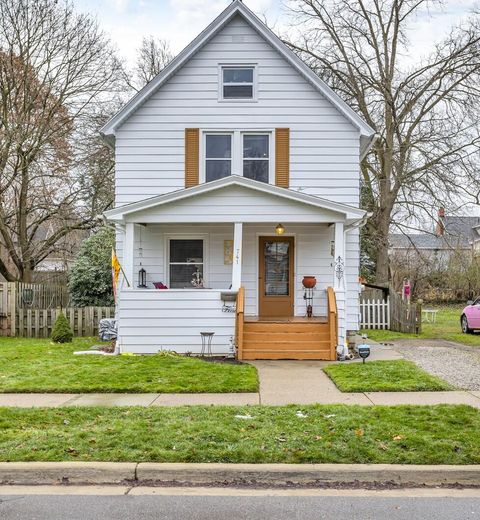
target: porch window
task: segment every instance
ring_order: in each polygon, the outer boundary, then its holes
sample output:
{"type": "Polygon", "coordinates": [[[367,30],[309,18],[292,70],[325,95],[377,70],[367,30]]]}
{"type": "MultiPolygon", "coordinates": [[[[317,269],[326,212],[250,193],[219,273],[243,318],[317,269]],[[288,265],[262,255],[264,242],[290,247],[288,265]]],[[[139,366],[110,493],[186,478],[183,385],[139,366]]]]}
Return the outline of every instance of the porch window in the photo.
{"type": "Polygon", "coordinates": [[[169,243],[169,262],[170,284],[170,288],[193,288],[195,284],[191,282],[199,279],[203,280],[204,264],[204,247],[202,239],[171,239],[169,243]]]}
{"type": "Polygon", "coordinates": [[[225,66],[221,68],[221,95],[220,99],[227,100],[254,100],[255,67],[251,66],[225,66]]]}
{"type": "Polygon", "coordinates": [[[207,134],[205,142],[205,155],[206,159],[205,166],[205,172],[206,182],[213,181],[231,175],[232,171],[232,134],[207,134]]]}
{"type": "Polygon", "coordinates": [[[266,183],[269,183],[269,134],[243,134],[243,175],[248,178],[266,183]]]}

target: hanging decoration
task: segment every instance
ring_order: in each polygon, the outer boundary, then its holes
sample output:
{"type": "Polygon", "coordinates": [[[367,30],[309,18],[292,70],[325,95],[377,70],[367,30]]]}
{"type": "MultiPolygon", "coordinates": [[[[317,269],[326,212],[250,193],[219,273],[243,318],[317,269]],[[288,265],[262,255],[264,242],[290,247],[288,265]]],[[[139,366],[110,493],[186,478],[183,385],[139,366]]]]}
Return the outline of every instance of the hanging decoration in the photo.
{"type": "Polygon", "coordinates": [[[339,255],[335,261],[335,265],[334,269],[338,280],[342,279],[344,275],[344,271],[345,267],[344,265],[344,261],[341,256],[340,257],[339,255]]]}

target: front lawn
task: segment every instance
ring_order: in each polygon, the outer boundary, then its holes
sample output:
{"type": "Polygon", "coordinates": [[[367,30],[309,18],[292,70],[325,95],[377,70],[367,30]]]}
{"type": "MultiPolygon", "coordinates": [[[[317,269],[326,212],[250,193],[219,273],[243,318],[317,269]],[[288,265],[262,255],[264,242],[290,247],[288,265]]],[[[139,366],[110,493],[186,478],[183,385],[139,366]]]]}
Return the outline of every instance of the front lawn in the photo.
{"type": "Polygon", "coordinates": [[[440,379],[427,373],[411,361],[403,360],[393,361],[372,361],[364,363],[336,364],[329,365],[323,369],[342,392],[413,391],[434,391],[451,390],[452,386],[440,379]]]}
{"type": "Polygon", "coordinates": [[[183,392],[188,393],[210,392],[214,393],[237,392],[255,392],[259,389],[256,369],[250,365],[207,362],[196,358],[177,357],[167,358],[156,355],[146,356],[74,356],[72,352],[87,349],[99,341],[92,338],[75,338],[74,343],[62,345],[54,344],[48,339],[18,338],[0,337],[0,393],[19,392],[89,393],[96,392],[169,393],[183,392]]]}
{"type": "Polygon", "coordinates": [[[379,406],[311,405],[278,407],[255,406],[249,407],[226,407],[76,408],[40,409],[0,408],[0,461],[116,461],[261,463],[379,463],[432,464],[480,464],[480,411],[471,407],[446,405],[430,406],[379,406]]]}
{"type": "Polygon", "coordinates": [[[422,322],[422,330],[421,334],[408,334],[384,330],[365,330],[361,331],[369,336],[372,340],[380,342],[387,342],[404,339],[438,339],[451,341],[474,346],[480,346],[480,334],[462,334],[460,324],[460,318],[464,305],[439,306],[424,304],[422,308],[428,308],[437,309],[438,311],[435,323],[422,322]]]}

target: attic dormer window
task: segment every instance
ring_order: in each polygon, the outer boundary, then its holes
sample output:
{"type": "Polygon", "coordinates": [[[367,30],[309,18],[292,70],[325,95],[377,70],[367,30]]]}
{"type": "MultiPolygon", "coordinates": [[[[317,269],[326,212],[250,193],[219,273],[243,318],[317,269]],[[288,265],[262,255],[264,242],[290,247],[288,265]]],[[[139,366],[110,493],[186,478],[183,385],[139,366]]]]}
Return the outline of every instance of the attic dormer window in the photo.
{"type": "Polygon", "coordinates": [[[255,100],[255,66],[221,66],[221,80],[220,99],[224,100],[234,101],[255,100]]]}

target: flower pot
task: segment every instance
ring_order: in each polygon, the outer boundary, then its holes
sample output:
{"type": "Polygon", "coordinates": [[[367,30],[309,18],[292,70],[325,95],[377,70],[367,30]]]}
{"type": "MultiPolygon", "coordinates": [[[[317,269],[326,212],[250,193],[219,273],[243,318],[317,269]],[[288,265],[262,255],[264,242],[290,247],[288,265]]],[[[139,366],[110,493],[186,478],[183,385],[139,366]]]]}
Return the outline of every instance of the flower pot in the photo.
{"type": "Polygon", "coordinates": [[[304,276],[302,282],[303,286],[308,289],[314,288],[316,285],[316,280],[315,276],[304,276]]]}

